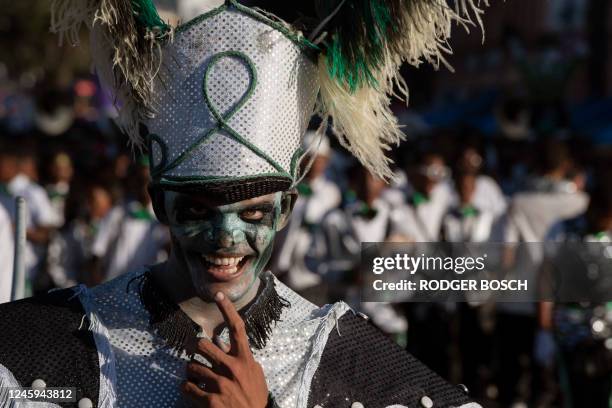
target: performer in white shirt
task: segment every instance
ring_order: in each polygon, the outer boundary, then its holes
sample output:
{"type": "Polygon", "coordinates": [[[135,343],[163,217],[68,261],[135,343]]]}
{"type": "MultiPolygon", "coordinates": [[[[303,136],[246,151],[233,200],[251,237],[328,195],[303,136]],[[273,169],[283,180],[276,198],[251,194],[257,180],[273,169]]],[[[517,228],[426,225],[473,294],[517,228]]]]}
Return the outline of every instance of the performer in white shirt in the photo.
{"type": "Polygon", "coordinates": [[[458,205],[452,206],[449,211],[445,216],[443,222],[443,236],[445,241],[452,242],[487,242],[490,238],[495,218],[495,214],[486,207],[477,207],[475,201],[477,188],[478,176],[472,173],[464,173],[456,176],[455,180],[459,201],[458,205]]]}
{"type": "Polygon", "coordinates": [[[304,139],[304,149],[319,147],[303,181],[297,186],[299,195],[294,207],[291,217],[279,249],[279,253],[272,271],[280,274],[287,273],[286,282],[290,287],[298,292],[308,290],[308,294],[303,292],[304,296],[317,303],[313,296],[318,293],[317,298],[323,300],[325,295],[325,288],[321,287],[322,277],[327,271],[324,259],[326,255],[326,243],[321,224],[325,216],[341,204],[341,194],[339,188],[325,176],[325,171],[332,153],[329,140],[324,134],[321,138],[314,132],[307,132],[304,139]]]}
{"type": "Polygon", "coordinates": [[[427,153],[421,157],[419,161],[408,173],[408,182],[405,187],[388,191],[384,198],[393,204],[391,234],[398,240],[406,240],[414,242],[435,242],[439,240],[443,218],[452,202],[452,192],[449,180],[450,172],[443,159],[439,154],[427,153]]]}

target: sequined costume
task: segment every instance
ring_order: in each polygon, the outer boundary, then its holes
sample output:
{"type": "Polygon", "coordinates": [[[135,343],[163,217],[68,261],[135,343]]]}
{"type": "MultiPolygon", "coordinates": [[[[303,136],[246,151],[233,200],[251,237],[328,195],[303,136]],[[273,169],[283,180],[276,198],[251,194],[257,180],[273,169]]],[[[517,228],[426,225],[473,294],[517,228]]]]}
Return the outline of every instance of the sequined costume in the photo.
{"type": "MultiPolygon", "coordinates": [[[[79,400],[87,398],[97,407],[173,407],[186,406],[179,392],[179,384],[184,379],[185,365],[189,360],[185,353],[177,353],[150,327],[150,315],[141,300],[137,285],[129,284],[146,272],[140,271],[125,275],[92,289],[82,286],[68,290],[52,292],[42,298],[33,298],[0,306],[3,318],[0,325],[0,384],[28,386],[37,379],[43,379],[48,386],[77,386],[79,400]],[[7,316],[17,319],[26,316],[42,316],[33,320],[30,330],[21,333],[7,316]],[[19,345],[25,334],[32,336],[23,347],[19,345]],[[57,333],[53,338],[48,337],[50,332],[57,333]]],[[[255,358],[263,366],[269,388],[279,407],[337,407],[350,406],[381,407],[396,406],[477,407],[460,388],[450,385],[400,348],[342,302],[319,308],[305,300],[268,274],[270,285],[274,285],[279,296],[289,302],[261,350],[252,347],[255,358]]],[[[6,396],[0,395],[0,405],[5,406],[6,396]]]]}

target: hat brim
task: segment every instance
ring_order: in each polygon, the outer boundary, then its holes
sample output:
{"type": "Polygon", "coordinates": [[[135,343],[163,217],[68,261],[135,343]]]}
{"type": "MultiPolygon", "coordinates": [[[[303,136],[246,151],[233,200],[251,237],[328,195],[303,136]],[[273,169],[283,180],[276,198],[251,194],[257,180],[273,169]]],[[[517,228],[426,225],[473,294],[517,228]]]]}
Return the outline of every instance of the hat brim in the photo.
{"type": "Polygon", "coordinates": [[[220,180],[208,180],[204,181],[195,179],[173,180],[164,179],[152,181],[152,187],[187,194],[205,194],[221,205],[233,203],[281,191],[285,191],[289,190],[292,184],[292,180],[286,177],[278,176],[259,176],[251,178],[220,180]]]}

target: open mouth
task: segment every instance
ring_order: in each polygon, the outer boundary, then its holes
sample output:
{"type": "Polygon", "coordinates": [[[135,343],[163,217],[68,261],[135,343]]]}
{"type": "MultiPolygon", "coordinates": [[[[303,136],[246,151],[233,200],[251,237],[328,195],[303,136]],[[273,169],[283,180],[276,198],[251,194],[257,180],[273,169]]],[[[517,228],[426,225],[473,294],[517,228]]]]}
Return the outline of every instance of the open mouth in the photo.
{"type": "Polygon", "coordinates": [[[245,256],[226,256],[228,255],[220,256],[216,255],[202,254],[201,257],[202,262],[205,269],[216,281],[230,281],[240,276],[250,262],[255,257],[251,255],[245,256]]]}

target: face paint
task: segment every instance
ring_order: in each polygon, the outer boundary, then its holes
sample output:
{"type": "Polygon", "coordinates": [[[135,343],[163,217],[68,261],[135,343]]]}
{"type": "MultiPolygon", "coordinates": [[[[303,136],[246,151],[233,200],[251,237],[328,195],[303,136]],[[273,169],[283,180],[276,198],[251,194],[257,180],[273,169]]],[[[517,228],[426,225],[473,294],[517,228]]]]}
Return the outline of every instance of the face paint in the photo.
{"type": "Polygon", "coordinates": [[[241,300],[251,289],[270,258],[273,243],[281,213],[281,192],[226,205],[217,206],[206,198],[195,194],[183,194],[172,192],[165,192],[165,202],[173,244],[173,250],[183,273],[188,273],[197,295],[206,300],[211,300],[216,292],[223,291],[234,302],[241,300]]]}

